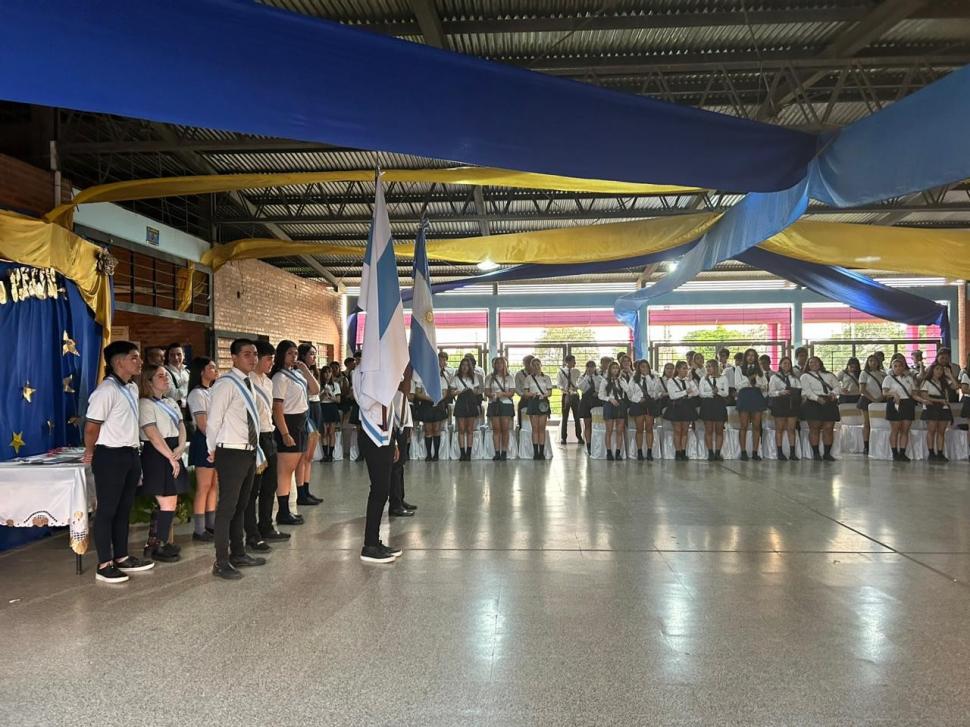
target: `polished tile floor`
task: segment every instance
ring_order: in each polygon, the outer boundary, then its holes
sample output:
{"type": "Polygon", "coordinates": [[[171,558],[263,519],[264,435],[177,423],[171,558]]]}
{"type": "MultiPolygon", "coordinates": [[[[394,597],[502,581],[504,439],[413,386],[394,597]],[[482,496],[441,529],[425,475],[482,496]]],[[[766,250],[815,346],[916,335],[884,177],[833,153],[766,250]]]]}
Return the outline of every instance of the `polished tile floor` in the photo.
{"type": "Polygon", "coordinates": [[[303,510],[308,522],[271,554],[268,567],[248,571],[241,582],[216,581],[210,574],[212,550],[182,537],[185,558],[115,586],[94,583],[92,554],[79,578],[62,536],[0,557],[0,723],[23,725],[385,725],[968,724],[970,712],[970,465],[844,461],[837,463],[589,463],[575,445],[557,446],[553,462],[409,464],[408,499],[420,505],[418,517],[391,523],[389,539],[408,550],[393,566],[367,566],[358,560],[366,484],[362,464],[317,465],[314,489],[327,499],[323,507],[303,510]]]}

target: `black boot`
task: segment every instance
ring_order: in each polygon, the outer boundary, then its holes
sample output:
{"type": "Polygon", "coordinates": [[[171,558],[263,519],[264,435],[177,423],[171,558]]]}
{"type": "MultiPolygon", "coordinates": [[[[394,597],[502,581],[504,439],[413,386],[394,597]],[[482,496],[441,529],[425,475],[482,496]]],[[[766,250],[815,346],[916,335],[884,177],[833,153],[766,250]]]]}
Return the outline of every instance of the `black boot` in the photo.
{"type": "Polygon", "coordinates": [[[646,459],[648,461],[654,461],[653,453],[652,452],[652,448],[648,448],[647,450],[646,459]]]}
{"type": "Polygon", "coordinates": [[[718,450],[715,450],[715,461],[724,461],[724,459],[720,449],[716,449],[718,450]]]}
{"type": "Polygon", "coordinates": [[[425,436],[424,441],[426,454],[425,461],[429,462],[433,460],[432,443],[432,436],[425,436]]]}
{"type": "Polygon", "coordinates": [[[615,460],[620,462],[623,458],[622,454],[620,449],[616,449],[615,452],[615,460]]]}
{"type": "Polygon", "coordinates": [[[535,443],[533,443],[534,454],[533,458],[534,460],[538,460],[540,459],[539,452],[539,445],[535,443]]]}
{"type": "Polygon", "coordinates": [[[739,459],[742,461],[748,461],[748,455],[746,450],[742,449],[740,453],[740,455],[739,459]]]}
{"type": "Polygon", "coordinates": [[[539,448],[539,459],[543,461],[546,459],[545,454],[545,445],[540,443],[539,448]]]}
{"type": "Polygon", "coordinates": [[[899,458],[899,452],[898,448],[894,447],[892,447],[892,455],[893,461],[900,461],[899,458]]]}
{"type": "Polygon", "coordinates": [[[614,459],[613,453],[611,449],[606,451],[607,459],[609,461],[613,461],[614,459]]]}
{"type": "Polygon", "coordinates": [[[777,459],[780,461],[787,461],[788,459],[785,454],[782,446],[777,446],[777,459]]]}
{"type": "Polygon", "coordinates": [[[440,435],[437,435],[432,438],[433,440],[433,461],[438,461],[440,453],[441,437],[440,435]]]}
{"type": "Polygon", "coordinates": [[[832,462],[836,461],[832,454],[831,455],[832,445],[824,445],[824,451],[823,460],[827,461],[832,462]]]}
{"type": "Polygon", "coordinates": [[[638,461],[642,461],[644,460],[644,456],[642,448],[638,448],[637,453],[637,457],[638,461]]]}
{"type": "Polygon", "coordinates": [[[789,451],[789,455],[788,459],[791,461],[799,461],[800,458],[797,455],[794,446],[790,446],[789,451]]]}
{"type": "Polygon", "coordinates": [[[715,459],[714,450],[709,448],[708,453],[708,461],[711,462],[716,461],[715,459]]]}
{"type": "Polygon", "coordinates": [[[869,455],[869,442],[865,440],[864,445],[864,455],[867,456],[869,455]]]}
{"type": "Polygon", "coordinates": [[[813,460],[818,461],[822,461],[822,456],[819,449],[818,445],[812,445],[811,449],[813,453],[813,460]]]}

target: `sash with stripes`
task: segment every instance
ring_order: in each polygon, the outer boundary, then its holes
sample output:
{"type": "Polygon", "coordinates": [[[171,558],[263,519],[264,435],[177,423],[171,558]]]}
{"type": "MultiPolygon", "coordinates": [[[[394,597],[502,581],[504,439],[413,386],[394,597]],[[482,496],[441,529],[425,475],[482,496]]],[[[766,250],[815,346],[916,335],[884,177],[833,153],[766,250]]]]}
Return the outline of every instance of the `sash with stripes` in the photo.
{"type": "Polygon", "coordinates": [[[259,444],[259,437],[260,427],[258,411],[254,400],[244,383],[231,371],[217,379],[217,383],[224,380],[231,380],[241,394],[246,407],[248,416],[253,424],[256,435],[256,448],[257,466],[261,467],[265,465],[267,460],[265,454],[259,444]]]}

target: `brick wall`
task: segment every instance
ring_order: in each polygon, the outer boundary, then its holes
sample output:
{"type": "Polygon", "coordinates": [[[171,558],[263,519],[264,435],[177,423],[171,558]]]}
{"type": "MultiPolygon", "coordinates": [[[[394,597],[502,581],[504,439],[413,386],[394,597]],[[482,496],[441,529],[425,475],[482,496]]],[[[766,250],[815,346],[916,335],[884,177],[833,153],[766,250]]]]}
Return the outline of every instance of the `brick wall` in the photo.
{"type": "MultiPolygon", "coordinates": [[[[54,207],[54,189],[53,174],[6,155],[0,154],[0,208],[10,209],[25,214],[40,216],[54,207]]],[[[61,180],[62,201],[69,201],[71,193],[71,186],[69,181],[61,180]]]]}
{"type": "MultiPolygon", "coordinates": [[[[256,336],[266,336],[273,345],[283,339],[314,342],[321,360],[326,357],[329,345],[339,356],[341,350],[340,295],[321,283],[300,278],[256,259],[228,263],[215,273],[213,287],[214,326],[216,332],[245,333],[256,336]]],[[[230,337],[217,336],[217,358],[222,366],[227,365],[230,337]]]]}
{"type": "Polygon", "coordinates": [[[139,343],[142,349],[149,345],[166,346],[174,342],[190,346],[192,355],[209,355],[209,336],[205,324],[157,316],[140,314],[116,310],[112,319],[112,328],[127,327],[129,339],[139,343]]]}

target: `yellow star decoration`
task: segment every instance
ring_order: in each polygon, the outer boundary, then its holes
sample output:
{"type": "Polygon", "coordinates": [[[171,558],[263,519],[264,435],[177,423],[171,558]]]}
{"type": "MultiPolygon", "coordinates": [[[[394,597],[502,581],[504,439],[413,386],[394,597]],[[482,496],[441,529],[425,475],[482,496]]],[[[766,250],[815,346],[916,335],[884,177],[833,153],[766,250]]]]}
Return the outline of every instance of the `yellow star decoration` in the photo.
{"type": "Polygon", "coordinates": [[[62,382],[63,384],[63,393],[76,393],[72,386],[73,375],[64,378],[62,382]]]}
{"type": "Polygon", "coordinates": [[[9,446],[13,448],[18,456],[19,454],[19,449],[26,445],[22,436],[24,432],[13,432],[12,440],[10,441],[9,446]]]}
{"type": "Polygon", "coordinates": [[[35,393],[36,389],[29,387],[29,381],[22,387],[22,396],[28,403],[32,403],[32,395],[35,393]]]}
{"type": "Polygon", "coordinates": [[[63,338],[62,355],[72,354],[76,356],[80,355],[77,349],[75,341],[69,337],[67,332],[63,331],[63,338]]]}

